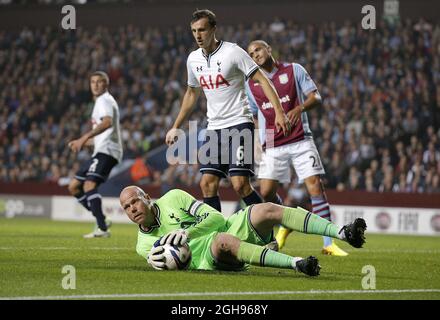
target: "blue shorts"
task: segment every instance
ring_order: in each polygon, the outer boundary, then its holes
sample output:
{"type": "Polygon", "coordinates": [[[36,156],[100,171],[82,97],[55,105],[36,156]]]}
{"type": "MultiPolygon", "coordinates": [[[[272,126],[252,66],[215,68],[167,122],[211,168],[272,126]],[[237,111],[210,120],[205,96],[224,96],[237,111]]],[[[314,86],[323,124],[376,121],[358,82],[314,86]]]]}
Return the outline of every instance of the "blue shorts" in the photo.
{"type": "Polygon", "coordinates": [[[87,180],[93,181],[99,183],[103,183],[108,177],[112,169],[118,162],[116,159],[109,155],[102,153],[98,153],[92,157],[92,158],[81,165],[80,169],[76,172],[75,177],[79,181],[83,182],[87,180]]]}
{"type": "Polygon", "coordinates": [[[210,130],[206,130],[206,134],[204,142],[199,151],[199,160],[201,164],[200,172],[204,174],[208,173],[224,178],[228,176],[254,176],[254,132],[255,128],[253,123],[249,122],[222,129],[210,130]]]}

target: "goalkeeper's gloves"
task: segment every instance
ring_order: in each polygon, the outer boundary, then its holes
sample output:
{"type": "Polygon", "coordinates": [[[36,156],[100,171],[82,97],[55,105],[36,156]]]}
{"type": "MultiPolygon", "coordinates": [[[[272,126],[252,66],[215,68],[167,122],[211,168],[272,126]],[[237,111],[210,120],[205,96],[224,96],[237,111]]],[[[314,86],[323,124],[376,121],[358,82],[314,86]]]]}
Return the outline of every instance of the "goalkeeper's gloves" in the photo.
{"type": "Polygon", "coordinates": [[[171,232],[164,236],[160,239],[160,245],[168,244],[173,245],[184,245],[188,240],[188,233],[187,231],[182,229],[178,229],[171,232]]]}
{"type": "Polygon", "coordinates": [[[147,261],[154,269],[159,270],[165,270],[165,265],[164,248],[161,246],[156,246],[158,247],[153,247],[147,257],[147,261]]]}

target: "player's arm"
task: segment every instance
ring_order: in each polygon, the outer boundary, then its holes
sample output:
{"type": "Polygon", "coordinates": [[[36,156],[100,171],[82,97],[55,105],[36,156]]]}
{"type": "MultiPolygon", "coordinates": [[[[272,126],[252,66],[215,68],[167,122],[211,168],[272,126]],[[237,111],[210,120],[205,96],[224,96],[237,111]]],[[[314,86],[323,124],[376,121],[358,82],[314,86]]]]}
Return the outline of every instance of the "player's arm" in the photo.
{"type": "Polygon", "coordinates": [[[316,107],[320,107],[322,104],[322,99],[320,93],[319,94],[318,90],[314,90],[307,95],[307,98],[302,105],[300,105],[303,112],[311,110],[316,107]]]}
{"type": "Polygon", "coordinates": [[[245,92],[247,96],[250,108],[253,115],[254,119],[256,119],[258,115],[258,111],[259,109],[254,97],[250,88],[249,82],[247,81],[246,80],[245,87],[245,92]]]}
{"type": "Polygon", "coordinates": [[[92,139],[88,139],[84,145],[87,146],[94,146],[94,140],[92,139]]]}
{"type": "Polygon", "coordinates": [[[258,134],[255,135],[254,144],[254,159],[258,164],[261,159],[261,154],[263,150],[262,147],[262,135],[260,131],[260,130],[264,130],[264,127],[260,128],[260,121],[259,116],[260,118],[259,112],[260,112],[251,91],[249,88],[249,84],[247,82],[246,84],[246,93],[248,97],[249,103],[253,117],[253,121],[255,126],[255,130],[258,134]]]}
{"type": "Polygon", "coordinates": [[[316,85],[310,76],[305,68],[301,65],[297,63],[293,63],[292,66],[294,70],[294,74],[295,80],[297,84],[297,89],[300,100],[305,102],[294,107],[294,109],[290,110],[288,114],[289,120],[295,125],[300,118],[302,113],[322,105],[322,99],[319,93],[316,85]],[[302,98],[305,97],[305,100],[302,98]]]}
{"type": "Polygon", "coordinates": [[[181,229],[175,230],[162,237],[160,244],[161,245],[166,243],[176,245],[182,245],[188,241],[208,234],[215,231],[221,231],[225,224],[225,220],[222,214],[213,208],[199,201],[196,201],[200,206],[194,214],[196,222],[189,227],[185,229],[181,229]]]}
{"type": "Polygon", "coordinates": [[[75,152],[79,152],[86,142],[96,136],[103,132],[109,128],[112,127],[112,117],[108,116],[106,116],[102,118],[102,122],[94,128],[83,135],[78,139],[70,141],[68,145],[71,150],[75,152]]]}
{"type": "Polygon", "coordinates": [[[278,132],[281,129],[286,137],[290,133],[291,125],[284,110],[281,105],[280,99],[272,83],[261,70],[257,69],[251,77],[252,80],[259,83],[262,88],[264,93],[271,103],[274,109],[275,113],[275,125],[278,132]]]}
{"type": "Polygon", "coordinates": [[[222,214],[210,206],[202,202],[197,200],[190,194],[182,190],[176,189],[168,192],[164,197],[167,197],[167,201],[174,204],[180,211],[184,211],[183,215],[187,215],[192,218],[187,220],[195,221],[190,224],[188,228],[175,230],[164,236],[161,240],[160,244],[169,243],[173,243],[174,245],[183,244],[191,239],[197,238],[201,236],[206,235],[212,232],[221,230],[225,224],[225,220],[222,214]]]}
{"type": "Polygon", "coordinates": [[[208,234],[214,231],[219,231],[224,227],[225,223],[225,219],[223,215],[215,209],[210,206],[199,201],[193,204],[198,207],[196,207],[193,214],[196,219],[196,223],[185,230],[188,232],[188,238],[191,239],[197,238],[208,234]]]}
{"type": "Polygon", "coordinates": [[[172,127],[168,132],[166,136],[166,144],[169,145],[173,144],[177,135],[177,130],[194,109],[196,103],[199,96],[200,96],[201,88],[188,86],[183,98],[180,111],[172,127]]]}
{"type": "MultiPolygon", "coordinates": [[[[259,109],[256,101],[249,86],[249,82],[246,82],[245,89],[246,94],[248,98],[250,108],[253,116],[253,120],[255,127],[256,132],[260,133],[259,129],[263,130],[265,129],[265,125],[263,121],[264,117],[264,116],[259,109]],[[261,126],[260,122],[262,122],[261,126]]],[[[257,141],[262,142],[262,135],[261,134],[257,135],[256,134],[257,141]]]]}
{"type": "Polygon", "coordinates": [[[295,125],[301,117],[301,113],[304,112],[311,110],[316,107],[318,107],[322,105],[322,100],[321,96],[318,91],[319,90],[314,90],[306,95],[308,96],[304,102],[305,103],[300,104],[296,106],[291,110],[289,111],[287,115],[290,121],[295,125]]]}

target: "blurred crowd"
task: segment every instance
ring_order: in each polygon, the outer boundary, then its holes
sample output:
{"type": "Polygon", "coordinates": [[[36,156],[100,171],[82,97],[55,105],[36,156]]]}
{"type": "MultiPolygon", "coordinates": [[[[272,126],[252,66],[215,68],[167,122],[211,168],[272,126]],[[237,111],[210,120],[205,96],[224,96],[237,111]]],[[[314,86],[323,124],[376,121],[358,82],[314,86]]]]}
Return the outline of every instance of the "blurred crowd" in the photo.
{"type": "MultiPolygon", "coordinates": [[[[255,23],[251,25],[219,25],[217,38],[237,43],[244,48],[253,39],[264,39],[271,45],[275,56],[281,61],[301,63],[309,72],[323,97],[323,107],[309,112],[312,131],[327,173],[325,177],[326,187],[348,190],[411,192],[440,192],[440,25],[421,20],[405,20],[393,26],[380,22],[375,30],[364,30],[357,24],[349,22],[339,25],[335,23],[307,24],[277,20],[272,23],[255,23]]],[[[81,162],[90,156],[90,148],[75,155],[67,149],[67,143],[91,128],[90,117],[93,104],[89,90],[89,73],[95,70],[105,70],[110,76],[110,91],[119,103],[124,151],[124,159],[147,158],[148,152],[164,144],[165,135],[176,117],[186,86],[186,57],[196,47],[189,29],[178,26],[173,29],[161,30],[157,28],[142,29],[129,25],[115,30],[99,27],[93,30],[60,31],[49,27],[42,29],[23,28],[19,33],[0,32],[0,182],[35,181],[58,181],[72,176],[81,162]]],[[[197,185],[200,178],[197,165],[174,165],[161,172],[152,166],[148,168],[149,182],[161,185],[197,185]]],[[[190,120],[198,120],[199,129],[206,127],[206,100],[201,98],[190,120]]],[[[297,180],[293,174],[291,184],[284,186],[289,190],[297,190],[297,180]]]]}

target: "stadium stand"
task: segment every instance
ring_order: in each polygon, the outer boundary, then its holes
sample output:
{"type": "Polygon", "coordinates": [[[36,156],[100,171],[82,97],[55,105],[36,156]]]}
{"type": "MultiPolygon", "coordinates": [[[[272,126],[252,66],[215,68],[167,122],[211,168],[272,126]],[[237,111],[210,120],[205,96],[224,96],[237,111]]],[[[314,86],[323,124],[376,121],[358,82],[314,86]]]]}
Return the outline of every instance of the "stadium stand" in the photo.
{"type": "MultiPolygon", "coordinates": [[[[440,24],[423,20],[405,20],[391,26],[382,22],[375,32],[366,32],[353,22],[316,24],[277,19],[272,23],[260,22],[249,25],[226,25],[219,30],[220,37],[246,47],[251,40],[258,38],[268,40],[280,60],[300,62],[311,73],[323,97],[323,109],[310,111],[311,127],[327,172],[326,186],[339,190],[362,190],[384,192],[440,193],[440,24]]],[[[68,151],[66,143],[87,128],[79,126],[89,118],[91,98],[88,87],[88,74],[90,70],[102,69],[109,73],[111,80],[110,90],[120,103],[123,140],[125,151],[124,159],[147,158],[149,177],[156,184],[170,187],[174,184],[197,185],[200,177],[196,165],[172,166],[165,169],[148,163],[148,154],[163,146],[166,131],[175,117],[186,85],[185,64],[188,53],[195,48],[190,32],[180,26],[172,28],[141,28],[128,24],[114,30],[101,26],[89,30],[78,28],[75,33],[63,32],[50,27],[33,29],[24,27],[18,32],[0,32],[0,182],[50,181],[57,183],[73,175],[82,159],[87,159],[89,150],[84,150],[78,157],[68,151]]],[[[200,99],[198,108],[191,118],[198,121],[199,129],[206,126],[204,99],[200,99]]],[[[299,189],[294,176],[285,190],[299,189]]]]}

